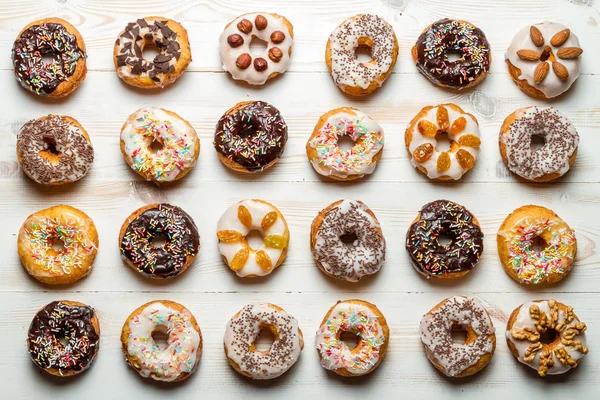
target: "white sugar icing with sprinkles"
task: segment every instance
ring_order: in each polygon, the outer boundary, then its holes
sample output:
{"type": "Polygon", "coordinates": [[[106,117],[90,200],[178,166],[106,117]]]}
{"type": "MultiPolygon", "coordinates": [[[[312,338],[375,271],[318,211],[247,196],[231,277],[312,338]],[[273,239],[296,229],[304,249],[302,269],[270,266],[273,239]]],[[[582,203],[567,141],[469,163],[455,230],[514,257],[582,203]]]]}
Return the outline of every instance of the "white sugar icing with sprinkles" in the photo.
{"type": "Polygon", "coordinates": [[[392,26],[381,17],[371,14],[360,14],[346,20],[331,33],[328,44],[331,50],[331,75],[337,85],[358,86],[366,90],[375,80],[380,87],[383,83],[379,78],[393,67],[395,61],[393,52],[396,47],[396,37],[392,26]],[[357,59],[356,50],[360,45],[359,39],[366,38],[372,40],[371,53],[372,61],[368,63],[362,63],[357,59]]]}
{"type": "Polygon", "coordinates": [[[384,136],[383,129],[372,119],[363,113],[355,109],[343,109],[343,111],[336,112],[328,117],[316,135],[313,135],[309,142],[309,146],[316,150],[316,157],[310,159],[312,165],[317,172],[322,175],[343,178],[350,176],[357,176],[361,177],[374,171],[377,163],[373,161],[374,157],[382,151],[384,144],[384,136]],[[342,136],[349,136],[354,142],[353,147],[345,151],[340,148],[338,141],[342,136]]]}
{"type": "Polygon", "coordinates": [[[200,145],[195,130],[183,120],[167,113],[163,108],[149,107],[136,111],[129,119],[123,128],[121,134],[121,140],[124,145],[125,156],[128,162],[135,171],[145,176],[147,180],[153,180],[159,182],[166,182],[175,180],[180,173],[195,166],[197,159],[197,149],[200,145]],[[156,151],[152,151],[151,146],[154,141],[160,143],[163,147],[156,151]]]}
{"type": "Polygon", "coordinates": [[[157,301],[149,305],[138,315],[131,319],[128,326],[130,333],[127,340],[127,351],[138,371],[144,377],[151,377],[156,380],[168,382],[176,380],[183,373],[193,374],[201,357],[198,351],[201,341],[200,333],[191,322],[192,314],[186,309],[181,311],[177,310],[157,301]],[[168,336],[167,347],[163,349],[159,348],[151,335],[158,330],[163,330],[168,336]]]}

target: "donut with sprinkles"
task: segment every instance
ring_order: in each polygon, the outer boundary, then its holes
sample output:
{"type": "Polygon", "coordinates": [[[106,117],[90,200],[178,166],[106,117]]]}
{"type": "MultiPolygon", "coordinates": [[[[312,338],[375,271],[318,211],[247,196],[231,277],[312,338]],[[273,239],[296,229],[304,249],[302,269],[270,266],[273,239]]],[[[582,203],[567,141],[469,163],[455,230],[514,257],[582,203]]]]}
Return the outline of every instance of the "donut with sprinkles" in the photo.
{"type": "Polygon", "coordinates": [[[518,208],[506,218],[500,227],[497,236],[498,253],[504,269],[509,276],[521,284],[532,285],[557,282],[563,279],[572,270],[577,251],[577,242],[574,230],[553,211],[544,207],[533,205],[527,205],[518,208]],[[542,250],[536,249],[535,242],[539,238],[543,246],[542,250]]]}
{"type": "Polygon", "coordinates": [[[93,308],[79,302],[62,300],[50,303],[39,310],[34,317],[29,327],[27,345],[30,356],[35,365],[52,375],[60,377],[64,377],[76,375],[88,369],[96,358],[99,348],[100,331],[99,320],[93,308]]]}
{"type": "Polygon", "coordinates": [[[422,32],[412,50],[412,56],[419,71],[437,86],[455,90],[460,90],[475,86],[483,80],[489,71],[492,59],[489,43],[484,33],[470,22],[445,18],[435,22],[429,26],[422,32]],[[460,56],[458,60],[452,61],[448,58],[451,52],[460,56]]]}
{"type": "Polygon", "coordinates": [[[327,42],[325,58],[328,69],[336,85],[345,93],[355,96],[366,96],[382,86],[391,73],[395,65],[399,50],[398,41],[393,28],[389,23],[379,16],[371,14],[358,14],[342,22],[331,34],[327,42]],[[370,55],[371,59],[365,62],[360,61],[357,56],[357,50],[365,50],[370,55]]]}
{"type": "Polygon", "coordinates": [[[86,60],[86,48],[83,38],[74,26],[61,18],[47,18],[29,23],[19,34],[13,45],[12,52],[12,61],[16,78],[22,87],[37,95],[57,98],[66,97],[78,88],[85,78],[87,73],[86,60]],[[45,56],[53,59],[48,62],[44,61],[45,56]]]}
{"type": "Polygon", "coordinates": [[[18,252],[22,265],[31,276],[44,283],[55,285],[72,283],[86,276],[91,272],[99,244],[97,231],[93,220],[82,211],[67,205],[60,205],[41,210],[29,216],[24,222],[19,231],[18,238],[18,252]]]}

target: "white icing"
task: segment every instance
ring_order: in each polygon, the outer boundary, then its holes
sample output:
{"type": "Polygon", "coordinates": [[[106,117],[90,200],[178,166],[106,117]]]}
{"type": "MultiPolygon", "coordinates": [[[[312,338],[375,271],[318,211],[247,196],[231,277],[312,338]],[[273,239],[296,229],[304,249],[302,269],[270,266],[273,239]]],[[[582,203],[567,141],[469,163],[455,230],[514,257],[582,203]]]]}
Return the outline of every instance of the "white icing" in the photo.
{"type": "MultiPolygon", "coordinates": [[[[455,180],[460,179],[467,170],[460,165],[457,159],[457,154],[460,149],[464,150],[471,154],[476,161],[479,153],[479,147],[474,147],[460,146],[453,152],[447,152],[450,158],[450,168],[440,173],[437,169],[437,161],[442,152],[437,149],[437,139],[427,137],[420,133],[418,127],[419,122],[423,120],[429,121],[439,129],[436,116],[439,106],[430,109],[425,115],[415,122],[411,132],[412,138],[409,148],[411,162],[414,167],[421,166],[427,171],[427,176],[431,179],[436,179],[444,176],[448,176],[455,180]],[[429,159],[422,163],[416,161],[413,155],[415,150],[421,145],[429,142],[434,147],[434,151],[432,155],[429,159]]],[[[480,138],[480,133],[477,121],[470,115],[465,113],[461,113],[450,107],[445,107],[448,112],[449,122],[449,128],[459,117],[464,117],[467,122],[465,128],[457,134],[447,133],[449,141],[458,143],[459,138],[468,134],[474,135],[480,138]]]]}
{"type": "Polygon", "coordinates": [[[156,107],[148,107],[136,111],[126,124],[121,133],[121,139],[125,145],[125,156],[133,169],[144,174],[148,180],[165,181],[174,181],[180,173],[193,167],[197,162],[196,149],[199,144],[196,132],[183,120],[168,114],[163,109],[156,107]],[[154,141],[161,143],[163,147],[154,153],[150,147],[154,141]]]}
{"type": "Polygon", "coordinates": [[[238,315],[233,317],[227,325],[224,337],[224,342],[227,357],[236,363],[242,371],[246,372],[254,379],[262,380],[276,378],[284,373],[295,364],[299,357],[302,349],[300,341],[301,337],[297,320],[285,311],[276,309],[268,304],[248,305],[243,308],[238,315]],[[262,329],[267,329],[266,326],[275,326],[278,337],[266,352],[249,350],[251,346],[259,335],[262,329]]]}
{"type": "Polygon", "coordinates": [[[363,176],[371,173],[375,170],[377,163],[372,160],[382,149],[384,145],[384,138],[383,129],[372,119],[358,110],[353,110],[352,113],[344,112],[339,112],[329,116],[317,134],[309,142],[310,146],[316,150],[318,157],[310,159],[312,165],[317,172],[325,176],[334,176],[345,179],[349,176],[363,176]],[[338,145],[338,138],[346,135],[349,136],[356,144],[350,150],[342,151],[338,145]],[[357,145],[356,143],[360,138],[362,143],[357,145]]]}
{"type": "MultiPolygon", "coordinates": [[[[271,235],[275,235],[284,237],[288,229],[283,217],[279,214],[275,222],[271,226],[266,229],[262,228],[261,223],[263,219],[268,213],[278,211],[272,205],[254,200],[248,199],[240,202],[228,208],[221,217],[218,222],[217,227],[217,232],[231,230],[239,232],[244,238],[253,230],[258,231],[264,238],[271,235]],[[247,228],[238,218],[238,210],[241,205],[246,206],[252,217],[252,224],[247,228]]],[[[271,273],[287,245],[281,249],[265,246],[264,240],[259,248],[255,249],[250,248],[245,240],[234,243],[226,243],[220,240],[218,245],[221,255],[225,257],[229,266],[237,253],[244,248],[249,248],[250,254],[243,268],[235,271],[238,276],[243,277],[250,275],[263,276],[271,273]],[[265,270],[258,265],[256,258],[256,253],[260,251],[264,251],[270,259],[272,267],[270,270],[265,270]]]]}
{"type": "Polygon", "coordinates": [[[425,315],[422,319],[420,325],[420,335],[422,343],[427,347],[439,365],[443,368],[446,375],[451,376],[456,376],[477,363],[481,357],[492,352],[494,348],[493,343],[488,336],[493,335],[495,331],[492,322],[483,306],[476,300],[462,296],[455,296],[447,299],[441,307],[425,315]],[[476,340],[467,345],[453,342],[451,335],[453,323],[465,327],[470,326],[477,336],[476,340]]]}
{"type": "Polygon", "coordinates": [[[140,375],[162,381],[172,381],[176,379],[183,373],[194,373],[200,358],[198,348],[201,342],[200,334],[192,324],[191,320],[192,316],[188,310],[179,311],[166,306],[160,302],[156,302],[149,305],[129,322],[129,328],[131,332],[128,338],[127,345],[128,354],[132,357],[140,375]],[[158,329],[164,329],[168,337],[167,347],[163,349],[157,348],[152,335],[158,329]]]}
{"type": "Polygon", "coordinates": [[[526,61],[521,59],[516,53],[520,50],[532,50],[540,53],[544,50],[545,46],[549,46],[555,56],[560,48],[573,47],[580,47],[579,41],[576,35],[572,32],[567,40],[559,47],[553,46],[550,42],[553,36],[557,33],[568,28],[560,23],[549,22],[547,21],[540,24],[532,25],[540,30],[544,39],[544,45],[538,48],[531,39],[530,32],[530,26],[523,27],[513,39],[508,49],[505,54],[505,58],[513,65],[521,70],[521,74],[518,79],[525,79],[528,84],[541,91],[548,98],[552,98],[558,96],[568,90],[580,74],[579,68],[580,64],[580,57],[573,59],[558,59],[559,62],[564,65],[569,73],[568,78],[564,81],[560,80],[553,71],[551,66],[546,78],[539,84],[535,83],[534,78],[534,73],[539,61],[526,61]]]}
{"type": "MultiPolygon", "coordinates": [[[[550,317],[550,308],[546,299],[542,301],[536,301],[524,304],[521,307],[514,323],[512,329],[524,330],[524,328],[530,328],[535,330],[535,324],[530,315],[530,306],[537,305],[541,312],[550,317]]],[[[537,352],[532,362],[526,362],[524,359],[525,352],[532,343],[526,340],[517,340],[512,337],[511,331],[506,330],[506,338],[514,345],[518,352],[518,360],[522,363],[529,366],[537,371],[540,367],[540,358],[542,351],[537,352]]],[[[556,375],[564,373],[572,368],[567,365],[562,364],[553,351],[552,354],[554,365],[547,370],[547,375],[556,375]]],[[[585,354],[568,346],[562,346],[574,361],[580,360],[585,354]]],[[[586,346],[586,335],[583,333],[574,337],[573,339],[581,342],[584,347],[586,346]]],[[[559,309],[557,324],[565,321],[565,313],[559,309]]],[[[579,322],[578,318],[574,318],[571,322],[566,325],[565,330],[579,322]]]]}
{"type": "Polygon", "coordinates": [[[272,73],[283,73],[288,69],[290,62],[290,50],[293,44],[293,37],[282,17],[273,15],[269,13],[252,13],[242,15],[235,19],[221,34],[219,40],[219,52],[222,63],[223,70],[228,71],[235,80],[242,80],[253,85],[263,85],[272,73]],[[267,46],[263,52],[259,54],[253,54],[250,49],[250,44],[254,36],[268,43],[267,46]],[[249,67],[245,69],[237,67],[236,62],[237,58],[244,53],[249,53],[252,57],[252,61],[249,67]],[[243,38],[244,42],[241,46],[235,48],[230,46],[226,38],[233,34],[238,34],[243,38]],[[247,34],[238,29],[237,25],[242,19],[246,19],[252,22],[252,30],[247,34]],[[269,50],[275,47],[279,48],[282,51],[283,55],[279,62],[275,62],[269,58],[269,50]],[[255,59],[260,57],[265,60],[268,66],[266,70],[260,72],[255,69],[253,63],[255,59]],[[268,22],[266,28],[261,31],[255,27],[255,18],[260,15],[265,17],[268,22]],[[271,34],[276,31],[282,31],[285,35],[285,39],[280,43],[276,44],[271,41],[271,34]]]}

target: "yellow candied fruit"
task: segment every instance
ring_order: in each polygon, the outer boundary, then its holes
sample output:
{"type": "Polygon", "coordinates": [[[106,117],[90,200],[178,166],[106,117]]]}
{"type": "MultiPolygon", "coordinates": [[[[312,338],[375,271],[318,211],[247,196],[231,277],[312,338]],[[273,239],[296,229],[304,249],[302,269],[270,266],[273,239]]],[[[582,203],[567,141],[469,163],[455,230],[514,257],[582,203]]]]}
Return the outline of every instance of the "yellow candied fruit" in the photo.
{"type": "Polygon", "coordinates": [[[262,229],[266,230],[272,226],[276,221],[278,217],[277,212],[272,211],[266,214],[263,218],[261,224],[262,229]]]}
{"type": "Polygon", "coordinates": [[[237,231],[233,230],[223,230],[217,232],[217,236],[220,241],[224,243],[236,243],[241,241],[243,237],[241,233],[237,231]]]}
{"type": "Polygon", "coordinates": [[[243,225],[249,229],[252,223],[252,216],[249,211],[244,205],[240,205],[238,208],[238,218],[243,225]]]}
{"type": "Polygon", "coordinates": [[[231,270],[237,271],[243,269],[248,259],[249,255],[249,249],[247,248],[243,248],[237,252],[232,260],[229,265],[231,270]]]}
{"type": "Polygon", "coordinates": [[[265,246],[272,248],[279,249],[283,249],[287,246],[288,242],[287,241],[283,236],[277,235],[270,235],[264,238],[264,242],[265,246]]]}

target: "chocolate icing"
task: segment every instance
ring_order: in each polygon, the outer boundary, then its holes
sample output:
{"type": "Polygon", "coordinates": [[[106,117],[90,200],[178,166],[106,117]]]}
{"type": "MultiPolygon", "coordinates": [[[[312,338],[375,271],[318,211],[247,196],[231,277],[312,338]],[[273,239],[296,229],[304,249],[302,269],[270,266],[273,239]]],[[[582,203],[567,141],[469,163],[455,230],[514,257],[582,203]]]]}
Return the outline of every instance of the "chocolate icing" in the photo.
{"type": "Polygon", "coordinates": [[[456,203],[445,200],[438,200],[427,204],[421,210],[420,218],[410,226],[406,238],[406,248],[412,260],[414,267],[421,273],[428,276],[433,276],[470,270],[475,267],[483,250],[483,234],[478,226],[473,221],[473,216],[467,209],[456,203]],[[451,237],[451,242],[445,246],[440,245],[437,238],[441,233],[451,237]]]}
{"type": "Polygon", "coordinates": [[[419,36],[416,45],[417,56],[416,65],[423,74],[436,83],[446,87],[459,89],[468,85],[482,74],[487,72],[490,66],[490,46],[484,33],[478,28],[471,24],[445,18],[434,23],[419,36]],[[448,52],[456,52],[462,55],[460,59],[452,62],[448,61],[448,52]]]}
{"type": "Polygon", "coordinates": [[[30,355],[34,363],[44,369],[52,368],[61,371],[83,371],[90,366],[96,355],[99,345],[99,335],[92,324],[92,320],[95,315],[94,310],[88,306],[80,306],[68,305],[58,300],[49,304],[37,313],[30,324],[27,343],[30,355]],[[66,340],[68,344],[61,343],[61,339],[66,340]]]}
{"type": "Polygon", "coordinates": [[[190,256],[195,256],[198,252],[200,245],[198,230],[192,218],[184,211],[178,207],[164,203],[145,211],[130,222],[120,242],[120,248],[123,259],[130,261],[143,275],[161,278],[173,277],[179,274],[190,256]],[[159,247],[154,247],[152,243],[153,238],[163,235],[166,241],[159,247]]]}
{"type": "Polygon", "coordinates": [[[276,108],[264,101],[253,101],[231,114],[227,113],[222,116],[217,125],[214,140],[214,146],[217,152],[239,164],[250,172],[262,171],[267,165],[282,155],[288,138],[287,125],[276,108]]]}

